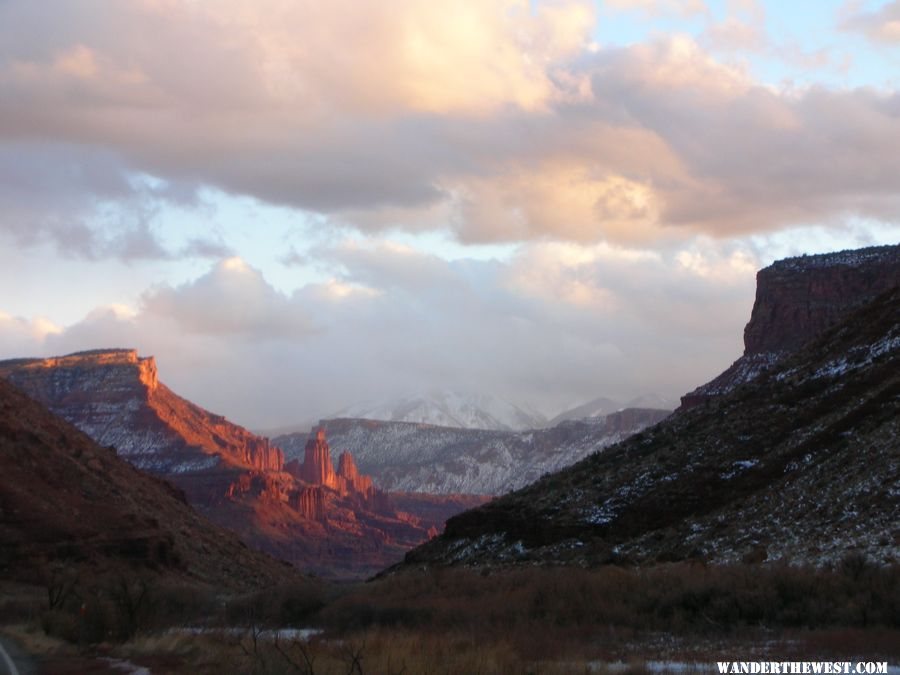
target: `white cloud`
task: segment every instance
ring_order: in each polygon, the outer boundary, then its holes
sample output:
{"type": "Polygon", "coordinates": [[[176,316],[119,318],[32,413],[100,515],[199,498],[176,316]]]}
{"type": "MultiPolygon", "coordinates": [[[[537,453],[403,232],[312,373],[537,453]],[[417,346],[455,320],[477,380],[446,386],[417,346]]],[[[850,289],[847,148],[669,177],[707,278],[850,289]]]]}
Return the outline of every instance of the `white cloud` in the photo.
{"type": "Polygon", "coordinates": [[[314,331],[314,324],[301,305],[274,289],[264,280],[263,275],[236,256],[219,262],[205,275],[193,281],[177,287],[163,286],[149,290],[141,299],[144,313],[169,319],[187,333],[243,336],[257,340],[297,338],[314,331]]]}
{"type": "Polygon", "coordinates": [[[308,421],[363,399],[389,398],[412,390],[443,387],[491,392],[554,412],[575,400],[605,395],[629,397],[649,390],[677,396],[723,368],[740,352],[740,333],[752,300],[753,273],[741,267],[743,253],[713,240],[698,242],[689,260],[676,248],[664,254],[638,248],[541,243],[524,246],[507,261],[445,260],[390,241],[356,239],[315,250],[317,260],[331,265],[337,274],[330,280],[305,286],[288,295],[276,291],[259,272],[239,259],[224,260],[191,282],[149,288],[137,307],[102,306],[72,326],[39,333],[22,320],[0,320],[1,355],[56,354],[102,347],[133,347],[157,357],[162,379],[176,391],[243,424],[262,427],[308,421]]]}
{"type": "Polygon", "coordinates": [[[893,0],[875,10],[867,11],[859,8],[859,3],[852,2],[847,4],[842,12],[844,16],[840,25],[844,30],[860,32],[874,41],[889,45],[900,45],[900,0],[893,0]]]}
{"type": "Polygon", "coordinates": [[[708,15],[710,11],[708,6],[704,0],[604,0],[603,5],[608,8],[620,11],[638,11],[648,16],[656,17],[671,15],[687,18],[699,15],[704,16],[708,15]]]}

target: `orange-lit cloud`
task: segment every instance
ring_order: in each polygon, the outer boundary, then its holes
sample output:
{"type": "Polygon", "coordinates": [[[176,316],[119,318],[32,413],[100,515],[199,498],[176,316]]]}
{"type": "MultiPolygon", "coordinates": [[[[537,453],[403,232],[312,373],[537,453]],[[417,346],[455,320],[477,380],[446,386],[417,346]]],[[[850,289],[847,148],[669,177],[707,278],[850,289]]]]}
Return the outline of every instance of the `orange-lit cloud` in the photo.
{"type": "MultiPolygon", "coordinates": [[[[464,242],[518,242],[552,239],[591,243],[606,241],[630,245],[704,235],[725,237],[859,217],[891,222],[900,218],[900,121],[895,113],[897,92],[819,88],[784,90],[757,81],[743,68],[721,62],[690,36],[662,36],[625,47],[590,46],[596,6],[575,0],[532,3],[522,0],[466,0],[449,6],[424,0],[338,0],[334,2],[133,0],[95,5],[59,0],[51,19],[41,3],[0,3],[0,207],[16,216],[0,222],[21,244],[50,240],[85,257],[160,258],[182,254],[154,242],[153,218],[174,201],[198,201],[205,187],[319,215],[323,227],[448,232],[464,242]],[[98,230],[96,222],[113,204],[121,215],[120,238],[98,230]],[[152,176],[162,188],[135,185],[134,175],[152,176]]],[[[672,11],[673,3],[618,2],[647,11],[672,11]]],[[[757,3],[733,3],[735,15],[755,17],[757,3]]],[[[199,242],[193,251],[213,250],[216,242],[199,242]]],[[[678,4],[696,14],[704,6],[678,4]]]]}

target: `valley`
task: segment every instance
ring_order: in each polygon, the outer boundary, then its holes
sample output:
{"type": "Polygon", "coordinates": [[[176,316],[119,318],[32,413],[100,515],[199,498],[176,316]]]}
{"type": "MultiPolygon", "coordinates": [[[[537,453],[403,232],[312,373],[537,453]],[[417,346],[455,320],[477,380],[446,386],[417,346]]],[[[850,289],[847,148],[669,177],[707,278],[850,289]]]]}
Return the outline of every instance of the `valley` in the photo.
{"type": "Polygon", "coordinates": [[[684,668],[741,653],[759,659],[896,660],[900,543],[900,415],[900,246],[781,261],[760,272],[758,296],[745,331],[745,354],[720,376],[684,396],[680,409],[626,408],[607,413],[601,399],[580,407],[592,415],[529,431],[453,428],[413,422],[351,418],[324,419],[310,432],[265,439],[178,396],[159,381],[154,360],[131,350],[98,350],[59,357],[0,361],[0,534],[4,632],[53,673],[136,664],[156,672],[412,672],[529,672],[537,664],[548,674],[628,666],[637,672],[684,668]]]}

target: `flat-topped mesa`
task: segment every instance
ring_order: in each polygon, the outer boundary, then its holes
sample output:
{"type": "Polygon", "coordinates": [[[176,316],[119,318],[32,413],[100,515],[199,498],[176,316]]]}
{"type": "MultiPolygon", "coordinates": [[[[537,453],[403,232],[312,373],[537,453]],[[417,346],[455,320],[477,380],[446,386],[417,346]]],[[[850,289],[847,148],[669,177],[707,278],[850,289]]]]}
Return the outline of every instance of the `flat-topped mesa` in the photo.
{"type": "Polygon", "coordinates": [[[737,386],[753,379],[786,355],[796,350],[849,315],[854,310],[892,288],[900,286],[900,244],[783,259],[757,272],[756,296],[750,319],[744,330],[745,353],[719,376],[682,397],[682,408],[693,407],[730,391],[737,386]]]}
{"type": "Polygon", "coordinates": [[[140,358],[134,349],[110,349],[79,352],[63,356],[43,358],[29,358],[0,361],[0,376],[5,377],[34,397],[41,399],[57,399],[71,395],[74,381],[104,391],[107,398],[120,398],[124,392],[146,399],[159,387],[155,357],[140,358]]]}
{"type": "Polygon", "coordinates": [[[900,284],[900,245],[894,245],[783,259],[758,272],[756,296],[750,319],[744,330],[745,355],[794,351],[845,317],[853,310],[872,300],[882,293],[900,284]]]}
{"type": "Polygon", "coordinates": [[[160,382],[154,357],[140,357],[134,349],[104,349],[76,353],[57,357],[0,361],[0,375],[105,446],[113,446],[123,456],[139,468],[162,474],[189,474],[221,464],[279,472],[283,467],[283,453],[266,439],[256,436],[245,429],[178,396],[160,382]]]}

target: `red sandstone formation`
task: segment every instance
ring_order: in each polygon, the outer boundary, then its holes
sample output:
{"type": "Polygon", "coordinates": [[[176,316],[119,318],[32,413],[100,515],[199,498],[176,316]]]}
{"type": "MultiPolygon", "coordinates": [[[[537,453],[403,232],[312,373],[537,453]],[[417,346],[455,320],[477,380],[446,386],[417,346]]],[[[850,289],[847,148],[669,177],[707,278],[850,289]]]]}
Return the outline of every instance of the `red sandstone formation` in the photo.
{"type": "Polygon", "coordinates": [[[140,468],[162,476],[182,489],[191,505],[218,524],[235,530],[246,542],[307,569],[330,576],[368,575],[399,560],[405,551],[428,538],[428,528],[442,527],[450,509],[421,518],[407,518],[396,510],[387,494],[375,488],[370,477],[360,474],[350,453],[342,455],[336,472],[323,430],[308,440],[303,465],[295,461],[285,466],[282,451],[263,438],[178,396],[158,381],[154,358],[140,358],[133,349],[85,352],[50,359],[23,359],[0,362],[0,375],[102,444],[140,468]]]}
{"type": "Polygon", "coordinates": [[[360,475],[352,454],[348,451],[344,451],[340,456],[339,461],[338,475],[340,479],[344,481],[348,492],[354,492],[367,496],[374,491],[373,481],[370,476],[360,475]]]}
{"type": "Polygon", "coordinates": [[[120,349],[82,352],[62,357],[0,361],[0,375],[88,434],[102,445],[115,447],[121,455],[140,468],[162,474],[189,472],[223,463],[229,466],[278,471],[282,469],[284,460],[282,450],[270,445],[268,438],[258,436],[218,415],[213,414],[176,395],[158,380],[154,357],[139,358],[136,351],[120,349]]]}
{"type": "Polygon", "coordinates": [[[119,575],[149,574],[156,584],[165,579],[186,587],[200,582],[224,589],[249,590],[279,583],[306,583],[302,576],[285,564],[247,548],[233,533],[214,525],[185,503],[184,495],[165,481],[136,470],[109,448],[100,445],[0,378],[0,553],[0,578],[42,583],[62,569],[88,580],[101,573],[111,580],[119,575]]]}
{"type": "Polygon", "coordinates": [[[306,518],[317,521],[322,522],[326,521],[325,504],[325,494],[322,486],[307,486],[299,489],[291,494],[288,503],[291,507],[301,514],[306,518]]]}
{"type": "Polygon", "coordinates": [[[750,319],[744,330],[745,353],[725,371],[714,379],[682,397],[682,408],[690,408],[723,394],[748,381],[850,314],[854,310],[888,290],[900,285],[900,244],[780,260],[758,272],[756,296],[750,319]]]}
{"type": "Polygon", "coordinates": [[[391,511],[388,500],[378,498],[379,491],[374,487],[371,477],[360,474],[352,454],[346,451],[341,454],[337,473],[334,469],[330,448],[327,442],[324,429],[320,428],[308,439],[305,448],[303,465],[294,460],[286,465],[285,470],[292,475],[315,486],[324,486],[339,493],[343,497],[352,497],[371,502],[376,511],[385,512],[391,511]]]}
{"type": "Polygon", "coordinates": [[[338,489],[337,479],[334,469],[329,447],[325,439],[325,429],[319,429],[314,436],[309,439],[305,447],[305,454],[300,477],[307,482],[316,485],[324,485],[333,489],[338,489]]]}

